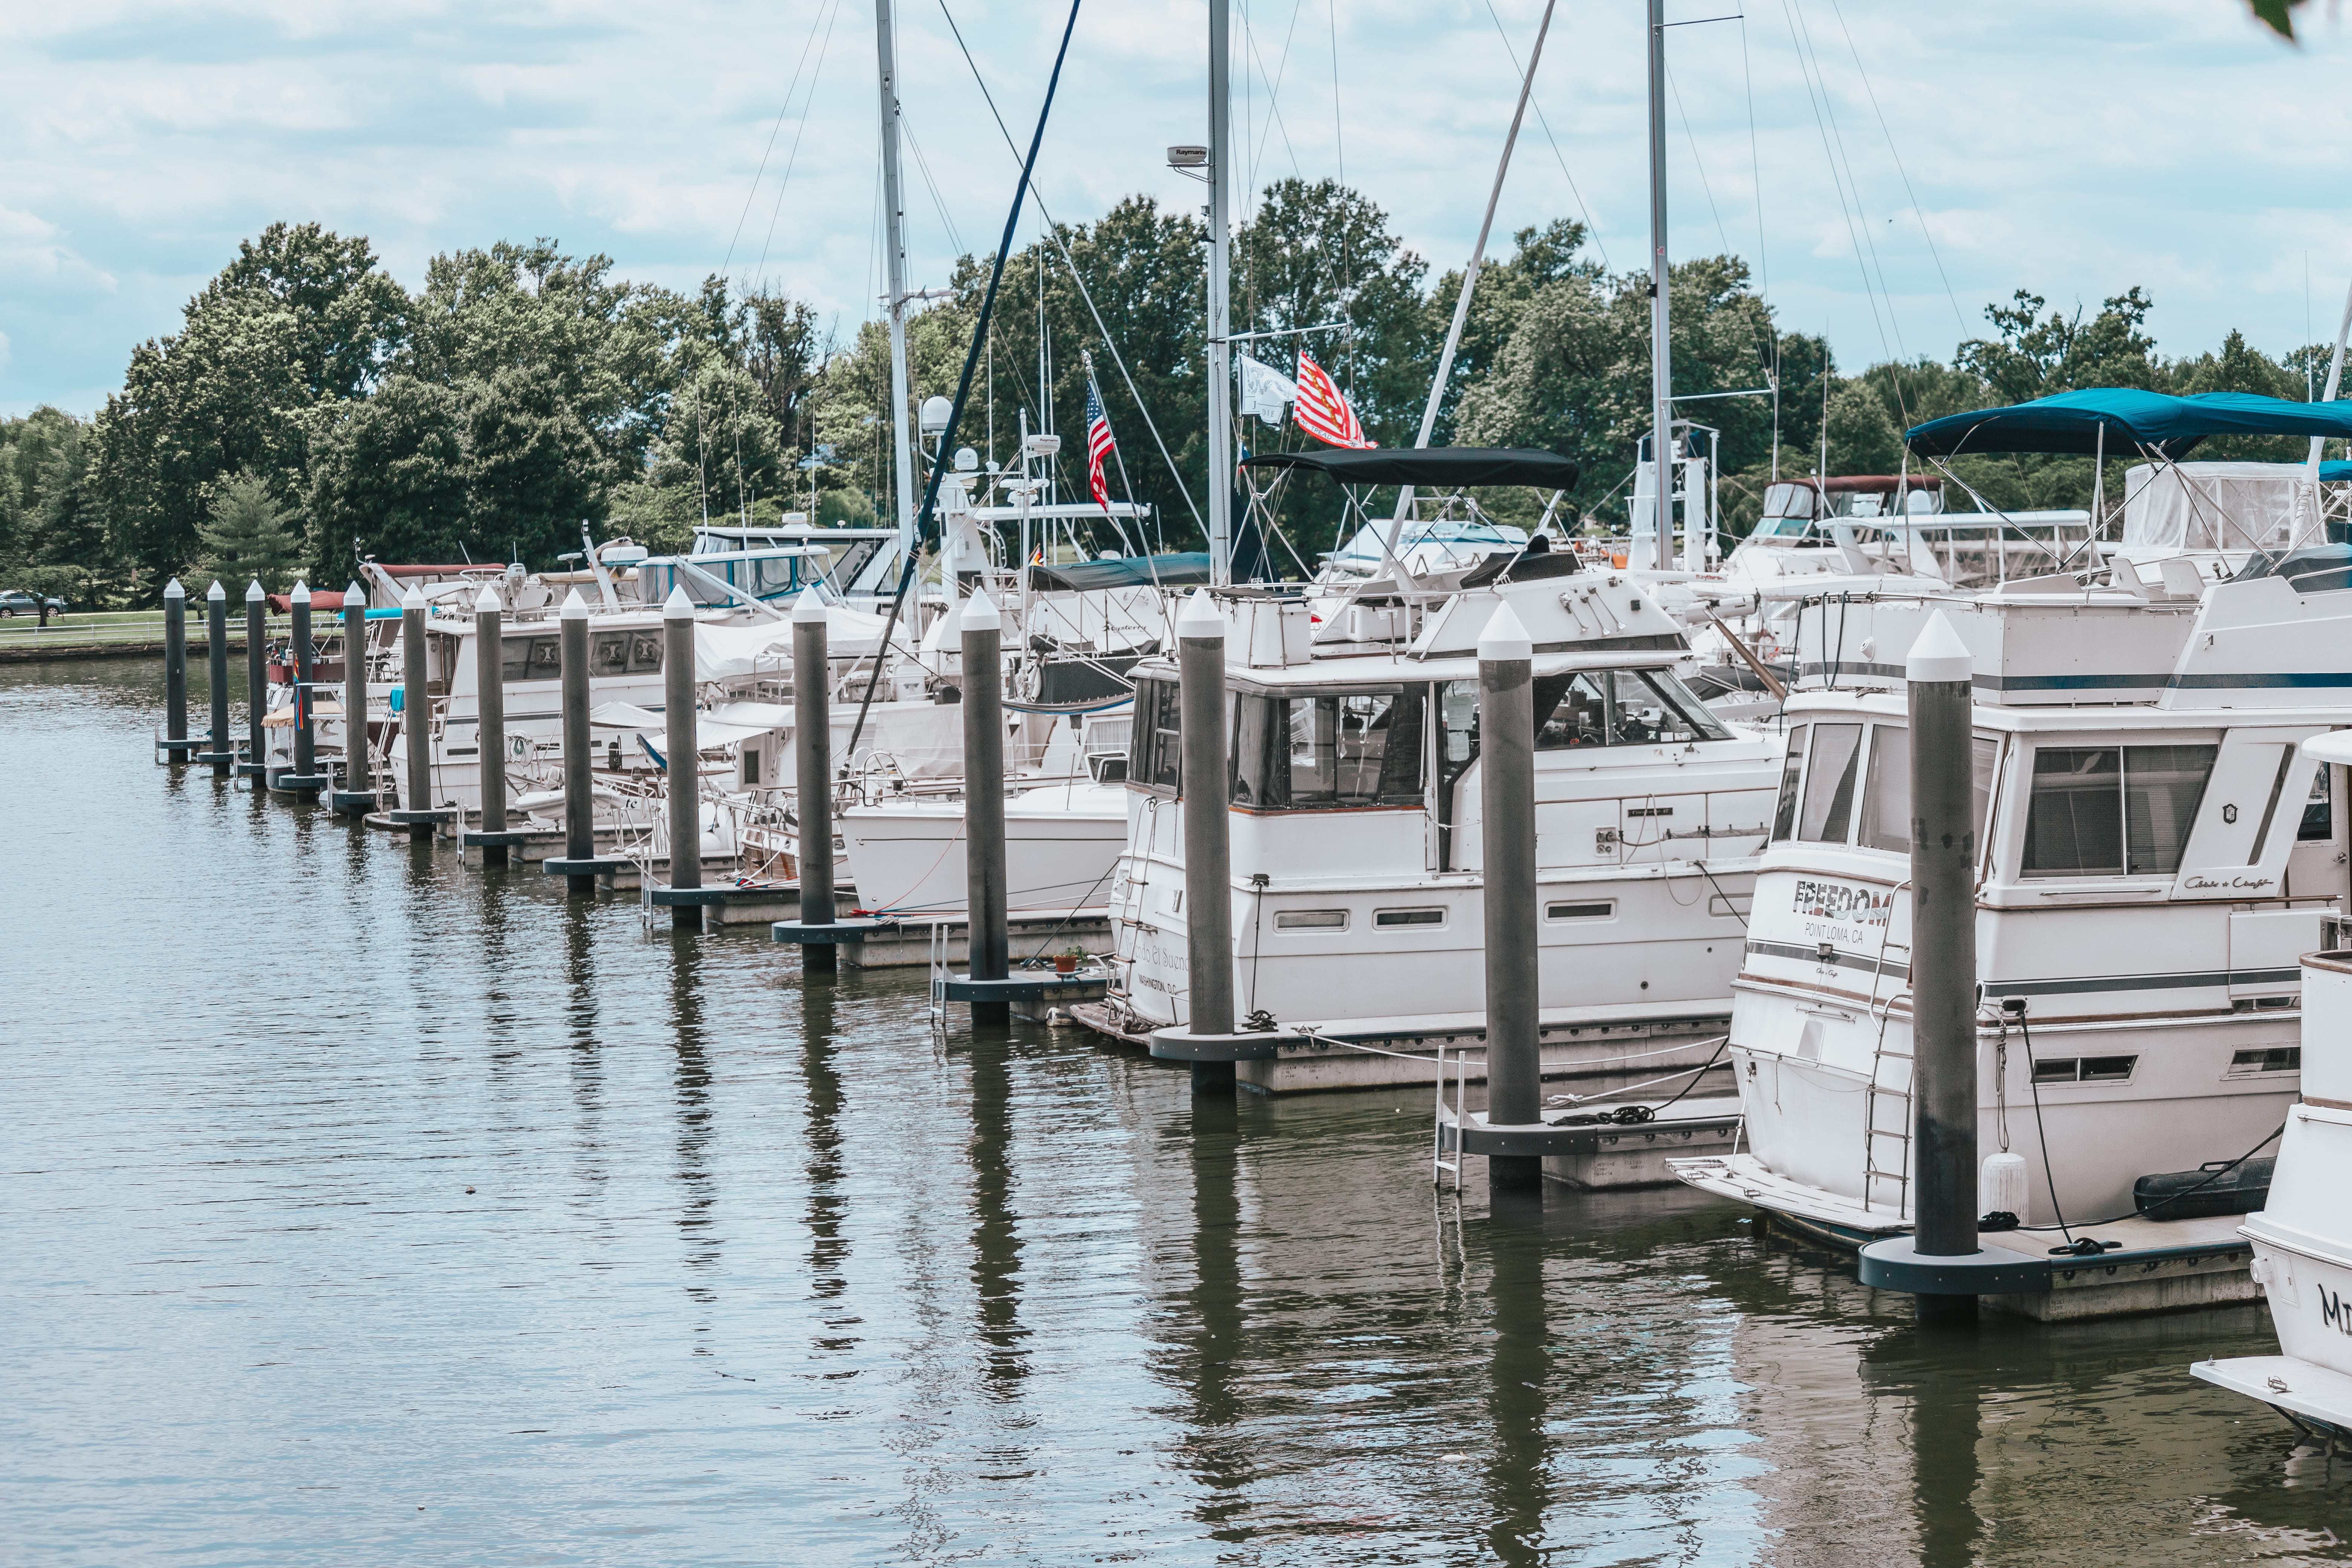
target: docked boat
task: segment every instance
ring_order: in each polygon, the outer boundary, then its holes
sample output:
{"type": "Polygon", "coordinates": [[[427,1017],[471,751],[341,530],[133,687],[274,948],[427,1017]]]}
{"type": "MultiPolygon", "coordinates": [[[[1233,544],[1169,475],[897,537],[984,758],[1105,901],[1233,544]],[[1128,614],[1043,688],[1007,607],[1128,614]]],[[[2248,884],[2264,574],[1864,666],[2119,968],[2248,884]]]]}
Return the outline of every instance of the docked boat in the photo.
{"type": "MultiPolygon", "coordinates": [[[[2137,1211],[2157,1179],[2244,1156],[2285,1118],[2300,1085],[2301,981],[2296,961],[2344,900],[2345,803],[2299,748],[2352,720],[2352,547],[2250,552],[2227,582],[2147,583],[2124,560],[1969,595],[1879,595],[1867,619],[1831,634],[1838,656],[1804,660],[1809,687],[1788,700],[1789,748],[1735,994],[1729,1047],[1743,1100],[1748,1151],[1676,1166],[1689,1184],[1753,1205],[1814,1236],[1854,1247],[1911,1227],[1909,816],[1902,662],[1931,616],[1944,616],[1973,655],[1979,816],[1979,1134],[1999,1225],[2063,1233],[2137,1211]]],[[[2235,397],[2224,408],[2133,394],[2000,410],[2047,451],[2117,438],[2164,462],[2213,429],[2352,430],[2352,410],[2235,397]]]]}
{"type": "MultiPolygon", "coordinates": [[[[1586,569],[1573,554],[1501,551],[1433,603],[1405,591],[1360,593],[1337,621],[1367,636],[1339,641],[1314,625],[1307,600],[1263,589],[1211,591],[1228,623],[1234,989],[1239,1009],[1284,1039],[1282,1057],[1242,1067],[1247,1081],[1276,1089],[1433,1079],[1438,1041],[1476,1038],[1484,1010],[1475,638],[1506,602],[1531,631],[1536,651],[1538,858],[1544,907],[1540,993],[1547,1073],[1630,1080],[1704,1065],[1728,1014],[1748,897],[1780,766],[1779,740],[1719,723],[1675,673],[1687,648],[1681,630],[1630,574],[1586,569]]],[[[1118,973],[1108,1022],[1127,1037],[1190,1023],[1176,667],[1158,658],[1137,667],[1137,716],[1127,765],[1128,846],[1112,890],[1118,973]]],[[[1464,470],[1475,461],[1567,464],[1547,455],[1444,450],[1376,454],[1391,463],[1464,470]]]]}
{"type": "MultiPolygon", "coordinates": [[[[2323,946],[2301,958],[2304,1028],[2301,1099],[2287,1113],[2262,1210],[2247,1215],[2239,1233],[2252,1247],[2252,1275],[2264,1290],[2280,1344],[2280,1354],[2202,1361],[2190,1367],[2195,1376],[2267,1404],[2311,1437],[2329,1447],[2352,1436],[2352,1226],[2341,1200],[2352,1175],[2352,927],[2331,920],[2323,932],[2323,946]]],[[[2305,746],[2305,759],[2340,768],[2352,763],[2352,731],[2315,740],[2305,746]]]]}

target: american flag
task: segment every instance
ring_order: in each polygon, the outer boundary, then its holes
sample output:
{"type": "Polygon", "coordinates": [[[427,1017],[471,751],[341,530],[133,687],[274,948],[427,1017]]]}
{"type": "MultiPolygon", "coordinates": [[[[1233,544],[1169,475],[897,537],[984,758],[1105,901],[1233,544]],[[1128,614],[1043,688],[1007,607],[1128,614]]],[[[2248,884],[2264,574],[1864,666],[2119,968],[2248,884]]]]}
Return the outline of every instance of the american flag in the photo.
{"type": "Polygon", "coordinates": [[[1342,447],[1369,448],[1377,445],[1366,438],[1354,412],[1329,375],[1302,349],[1298,354],[1297,392],[1293,413],[1298,429],[1326,444],[1342,447]]]}
{"type": "Polygon", "coordinates": [[[1115,442],[1097,387],[1089,376],[1087,412],[1087,434],[1089,489],[1094,500],[1108,510],[1109,502],[1104,467],[1105,458],[1115,449],[1115,442]]]}

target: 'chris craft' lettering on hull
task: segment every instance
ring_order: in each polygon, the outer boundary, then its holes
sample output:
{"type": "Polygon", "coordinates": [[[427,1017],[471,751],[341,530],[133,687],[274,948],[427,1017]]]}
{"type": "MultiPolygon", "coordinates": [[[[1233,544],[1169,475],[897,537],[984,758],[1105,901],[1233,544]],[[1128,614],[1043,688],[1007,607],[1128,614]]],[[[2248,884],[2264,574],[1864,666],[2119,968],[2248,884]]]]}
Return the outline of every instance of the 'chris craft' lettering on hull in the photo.
{"type": "Polygon", "coordinates": [[[2224,879],[2192,873],[2182,879],[2186,889],[2198,891],[2228,889],[2252,893],[2274,887],[2277,879],[2267,877],[2234,877],[2224,879]]]}

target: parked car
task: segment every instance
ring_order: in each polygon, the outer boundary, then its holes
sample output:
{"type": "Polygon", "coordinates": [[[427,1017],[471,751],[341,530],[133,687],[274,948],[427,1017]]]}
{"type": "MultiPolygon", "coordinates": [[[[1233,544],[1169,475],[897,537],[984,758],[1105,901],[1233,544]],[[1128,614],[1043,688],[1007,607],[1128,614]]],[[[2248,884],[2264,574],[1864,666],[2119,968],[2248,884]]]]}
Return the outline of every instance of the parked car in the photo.
{"type": "MultiPolygon", "coordinates": [[[[38,616],[45,606],[42,599],[28,592],[21,591],[0,592],[0,617],[20,616],[38,616]]],[[[50,614],[63,614],[68,606],[61,598],[50,597],[46,600],[46,607],[50,614]]]]}

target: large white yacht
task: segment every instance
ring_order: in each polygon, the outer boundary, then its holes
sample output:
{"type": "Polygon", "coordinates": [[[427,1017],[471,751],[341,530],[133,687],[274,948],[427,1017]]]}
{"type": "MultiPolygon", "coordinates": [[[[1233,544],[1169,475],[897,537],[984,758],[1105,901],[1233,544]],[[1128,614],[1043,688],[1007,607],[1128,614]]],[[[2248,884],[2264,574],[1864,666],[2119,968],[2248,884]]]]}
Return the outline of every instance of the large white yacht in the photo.
{"type": "MultiPolygon", "coordinates": [[[[2352,721],[2352,547],[2322,544],[2298,551],[2251,552],[2227,582],[2186,561],[2146,582],[2127,562],[1969,595],[1878,595],[1868,605],[1823,605],[1800,662],[1809,687],[1788,701],[1789,749],[1738,983],[1729,1046],[1745,1108],[1748,1152],[1680,1164],[1681,1178],[1848,1246],[1910,1228],[1909,814],[1902,660],[1931,616],[1946,616],[1975,655],[1978,795],[1980,1147],[2023,1158],[2029,1180],[2014,1216],[2028,1228],[2133,1214],[2137,1181],[2241,1156],[2284,1119],[2300,1083],[2299,953],[2316,946],[2322,916],[2342,906],[2347,813],[2329,779],[2299,755],[2304,742],[2352,721]]],[[[2077,401],[2086,444],[2095,419],[2160,455],[2167,438],[2190,446],[2200,401],[2133,394],[2121,409],[2077,401]]],[[[2227,415],[2304,434],[2313,405],[2240,399],[2227,415]]],[[[2021,423],[2053,418],[2040,405],[2007,411],[2021,423]]]]}
{"type": "MultiPolygon", "coordinates": [[[[1507,601],[1535,639],[1538,837],[1526,848],[1543,869],[1542,1016],[1547,1073],[1573,1074],[1640,1058],[1641,1077],[1704,1063],[1728,1012],[1755,855],[1765,838],[1781,747],[1776,736],[1726,726],[1692,695],[1675,670],[1688,650],[1682,630],[1632,573],[1589,569],[1571,553],[1500,550],[1435,592],[1408,573],[1373,580],[1342,606],[1250,586],[1211,591],[1227,620],[1235,994],[1242,1011],[1284,1038],[1281,1058],[1241,1068],[1247,1080],[1275,1089],[1430,1079],[1438,1039],[1477,1037],[1484,1009],[1475,638],[1507,601]],[[1381,1045],[1378,1052],[1335,1047],[1338,1038],[1381,1045]]],[[[1128,845],[1112,889],[1118,975],[1108,1011],[1080,1016],[1128,1038],[1190,1020],[1175,666],[1158,658],[1137,666],[1137,711],[1127,768],[1128,845]]],[[[1361,471],[1373,456],[1432,482],[1480,463],[1567,466],[1549,455],[1438,451],[1336,454],[1341,472],[1361,471]]],[[[1325,454],[1286,454],[1298,467],[1325,454]]]]}
{"type": "MultiPolygon", "coordinates": [[[[2301,1100],[2286,1116],[2263,1208],[2248,1215],[2240,1231],[2253,1247],[2252,1276],[2266,1294],[2282,1353],[2200,1362],[2190,1368],[2195,1376],[2270,1405],[2329,1451],[2352,1435],[2352,1226],[2342,1200],[2352,1175],[2352,947],[2345,922],[2330,921],[2322,949],[2302,956],[2304,1035],[2301,1100]]],[[[2352,731],[2306,743],[2305,758],[2332,764],[2352,764],[2352,731]]]]}

